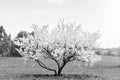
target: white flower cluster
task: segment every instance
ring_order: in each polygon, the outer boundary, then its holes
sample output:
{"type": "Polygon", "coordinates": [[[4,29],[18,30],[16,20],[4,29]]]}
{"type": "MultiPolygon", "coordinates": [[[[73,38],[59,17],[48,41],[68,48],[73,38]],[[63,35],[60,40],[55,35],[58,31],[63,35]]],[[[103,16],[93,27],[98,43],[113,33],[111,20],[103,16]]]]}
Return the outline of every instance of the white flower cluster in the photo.
{"type": "Polygon", "coordinates": [[[40,52],[41,54],[41,50],[39,46],[40,45],[36,45],[38,44],[36,40],[33,36],[29,35],[29,36],[25,38],[21,38],[16,41],[15,40],[15,44],[16,44],[21,47],[18,49],[17,50],[21,55],[28,59],[39,59],[40,55],[41,56],[40,52]]]}

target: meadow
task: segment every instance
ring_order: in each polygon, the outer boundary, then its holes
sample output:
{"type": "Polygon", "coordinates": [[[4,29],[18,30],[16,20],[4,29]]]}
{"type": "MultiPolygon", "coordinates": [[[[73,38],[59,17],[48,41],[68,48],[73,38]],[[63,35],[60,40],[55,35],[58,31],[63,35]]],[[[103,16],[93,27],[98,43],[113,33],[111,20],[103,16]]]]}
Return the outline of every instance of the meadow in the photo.
{"type": "MultiPolygon", "coordinates": [[[[19,57],[1,57],[0,60],[0,80],[120,80],[120,57],[104,56],[102,56],[102,61],[101,61],[97,63],[92,67],[86,67],[82,65],[83,66],[79,67],[75,65],[73,64],[75,63],[71,63],[67,64],[63,70],[62,74],[64,75],[56,77],[55,77],[52,75],[53,73],[42,68],[36,63],[33,61],[27,62],[29,63],[24,64],[24,61],[19,57]]],[[[54,68],[56,68],[56,66],[53,61],[52,63],[50,60],[45,60],[46,65],[54,68]]]]}

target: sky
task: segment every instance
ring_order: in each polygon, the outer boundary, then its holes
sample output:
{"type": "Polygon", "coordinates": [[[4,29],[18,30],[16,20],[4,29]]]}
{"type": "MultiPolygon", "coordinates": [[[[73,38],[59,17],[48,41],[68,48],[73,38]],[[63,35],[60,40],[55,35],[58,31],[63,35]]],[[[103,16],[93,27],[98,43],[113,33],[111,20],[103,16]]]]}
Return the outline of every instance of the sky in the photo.
{"type": "Polygon", "coordinates": [[[105,48],[120,47],[120,5],[119,6],[120,2],[119,0],[0,0],[0,25],[4,25],[3,26],[8,34],[11,34],[13,39],[21,30],[27,31],[31,31],[33,29],[31,28],[33,24],[37,24],[38,26],[47,25],[48,25],[49,23],[50,27],[54,27],[57,24],[58,20],[64,18],[65,21],[68,22],[76,22],[77,24],[81,24],[84,29],[91,31],[100,31],[101,35],[101,37],[99,41],[100,42],[100,46],[105,48]]]}

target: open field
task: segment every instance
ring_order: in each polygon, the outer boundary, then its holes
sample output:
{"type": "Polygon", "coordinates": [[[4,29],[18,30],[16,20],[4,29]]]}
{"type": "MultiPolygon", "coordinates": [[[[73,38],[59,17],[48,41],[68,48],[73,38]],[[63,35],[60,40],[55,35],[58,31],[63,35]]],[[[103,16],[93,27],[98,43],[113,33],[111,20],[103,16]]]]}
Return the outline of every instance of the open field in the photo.
{"type": "MultiPolygon", "coordinates": [[[[45,80],[49,80],[50,79],[46,79],[51,75],[46,75],[48,74],[52,74],[52,73],[48,71],[43,69],[33,61],[29,62],[26,64],[24,64],[24,61],[20,58],[14,58],[8,57],[10,58],[5,57],[1,57],[3,58],[0,58],[0,80],[43,80],[45,76],[46,76],[45,80]],[[38,77],[41,75],[43,77],[38,77]],[[34,65],[34,66],[32,65],[33,63],[34,65]]],[[[114,57],[102,56],[103,60],[97,63],[92,67],[90,68],[82,66],[81,68],[80,68],[76,66],[72,64],[74,63],[68,63],[70,64],[66,65],[63,71],[63,74],[68,74],[70,75],[68,75],[70,80],[75,80],[70,78],[73,78],[69,76],[77,77],[75,76],[81,75],[82,75],[84,76],[83,77],[88,75],[88,76],[89,78],[89,75],[96,76],[94,77],[99,77],[101,79],[96,78],[96,79],[94,78],[94,79],[90,77],[89,79],[87,78],[84,80],[116,80],[120,80],[120,57],[114,57]],[[71,75],[69,74],[73,74],[75,75],[71,75]],[[79,75],[76,75],[74,74],[78,74],[79,75]],[[88,74],[86,75],[85,75],[83,74],[88,74]]],[[[49,60],[45,62],[47,63],[46,64],[51,67],[55,68],[56,65],[52,62],[50,64],[49,60]]],[[[53,78],[53,77],[49,78],[52,80],[53,78]]],[[[54,78],[54,80],[57,79],[58,79],[58,78],[54,78]]],[[[59,78],[60,79],[58,80],[63,80],[61,79],[59,78]]],[[[82,78],[81,80],[83,80],[82,78]]]]}

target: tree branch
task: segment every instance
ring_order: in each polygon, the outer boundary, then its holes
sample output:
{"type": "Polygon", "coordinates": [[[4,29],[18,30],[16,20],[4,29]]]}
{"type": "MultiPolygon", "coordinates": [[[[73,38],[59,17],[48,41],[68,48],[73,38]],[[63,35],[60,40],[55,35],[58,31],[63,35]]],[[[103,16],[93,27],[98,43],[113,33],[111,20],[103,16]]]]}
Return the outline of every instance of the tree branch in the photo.
{"type": "Polygon", "coordinates": [[[43,51],[45,51],[46,55],[48,55],[50,59],[53,59],[53,57],[46,48],[42,47],[43,51]]]}
{"type": "Polygon", "coordinates": [[[49,58],[53,60],[57,63],[58,69],[60,67],[59,63],[51,54],[48,50],[49,49],[43,48],[46,53],[49,57],[49,58]]]}
{"type": "Polygon", "coordinates": [[[68,62],[71,62],[75,60],[77,58],[71,58],[73,59],[69,59],[68,62]]]}
{"type": "Polygon", "coordinates": [[[43,64],[40,60],[36,60],[35,58],[35,60],[41,67],[50,71],[54,71],[55,73],[56,75],[57,73],[55,69],[48,68],[44,63],[43,64]]]}
{"type": "Polygon", "coordinates": [[[74,56],[75,58],[75,53],[73,54],[72,55],[67,57],[66,59],[66,63],[69,62],[70,62],[74,60],[75,60],[74,56]]]}

